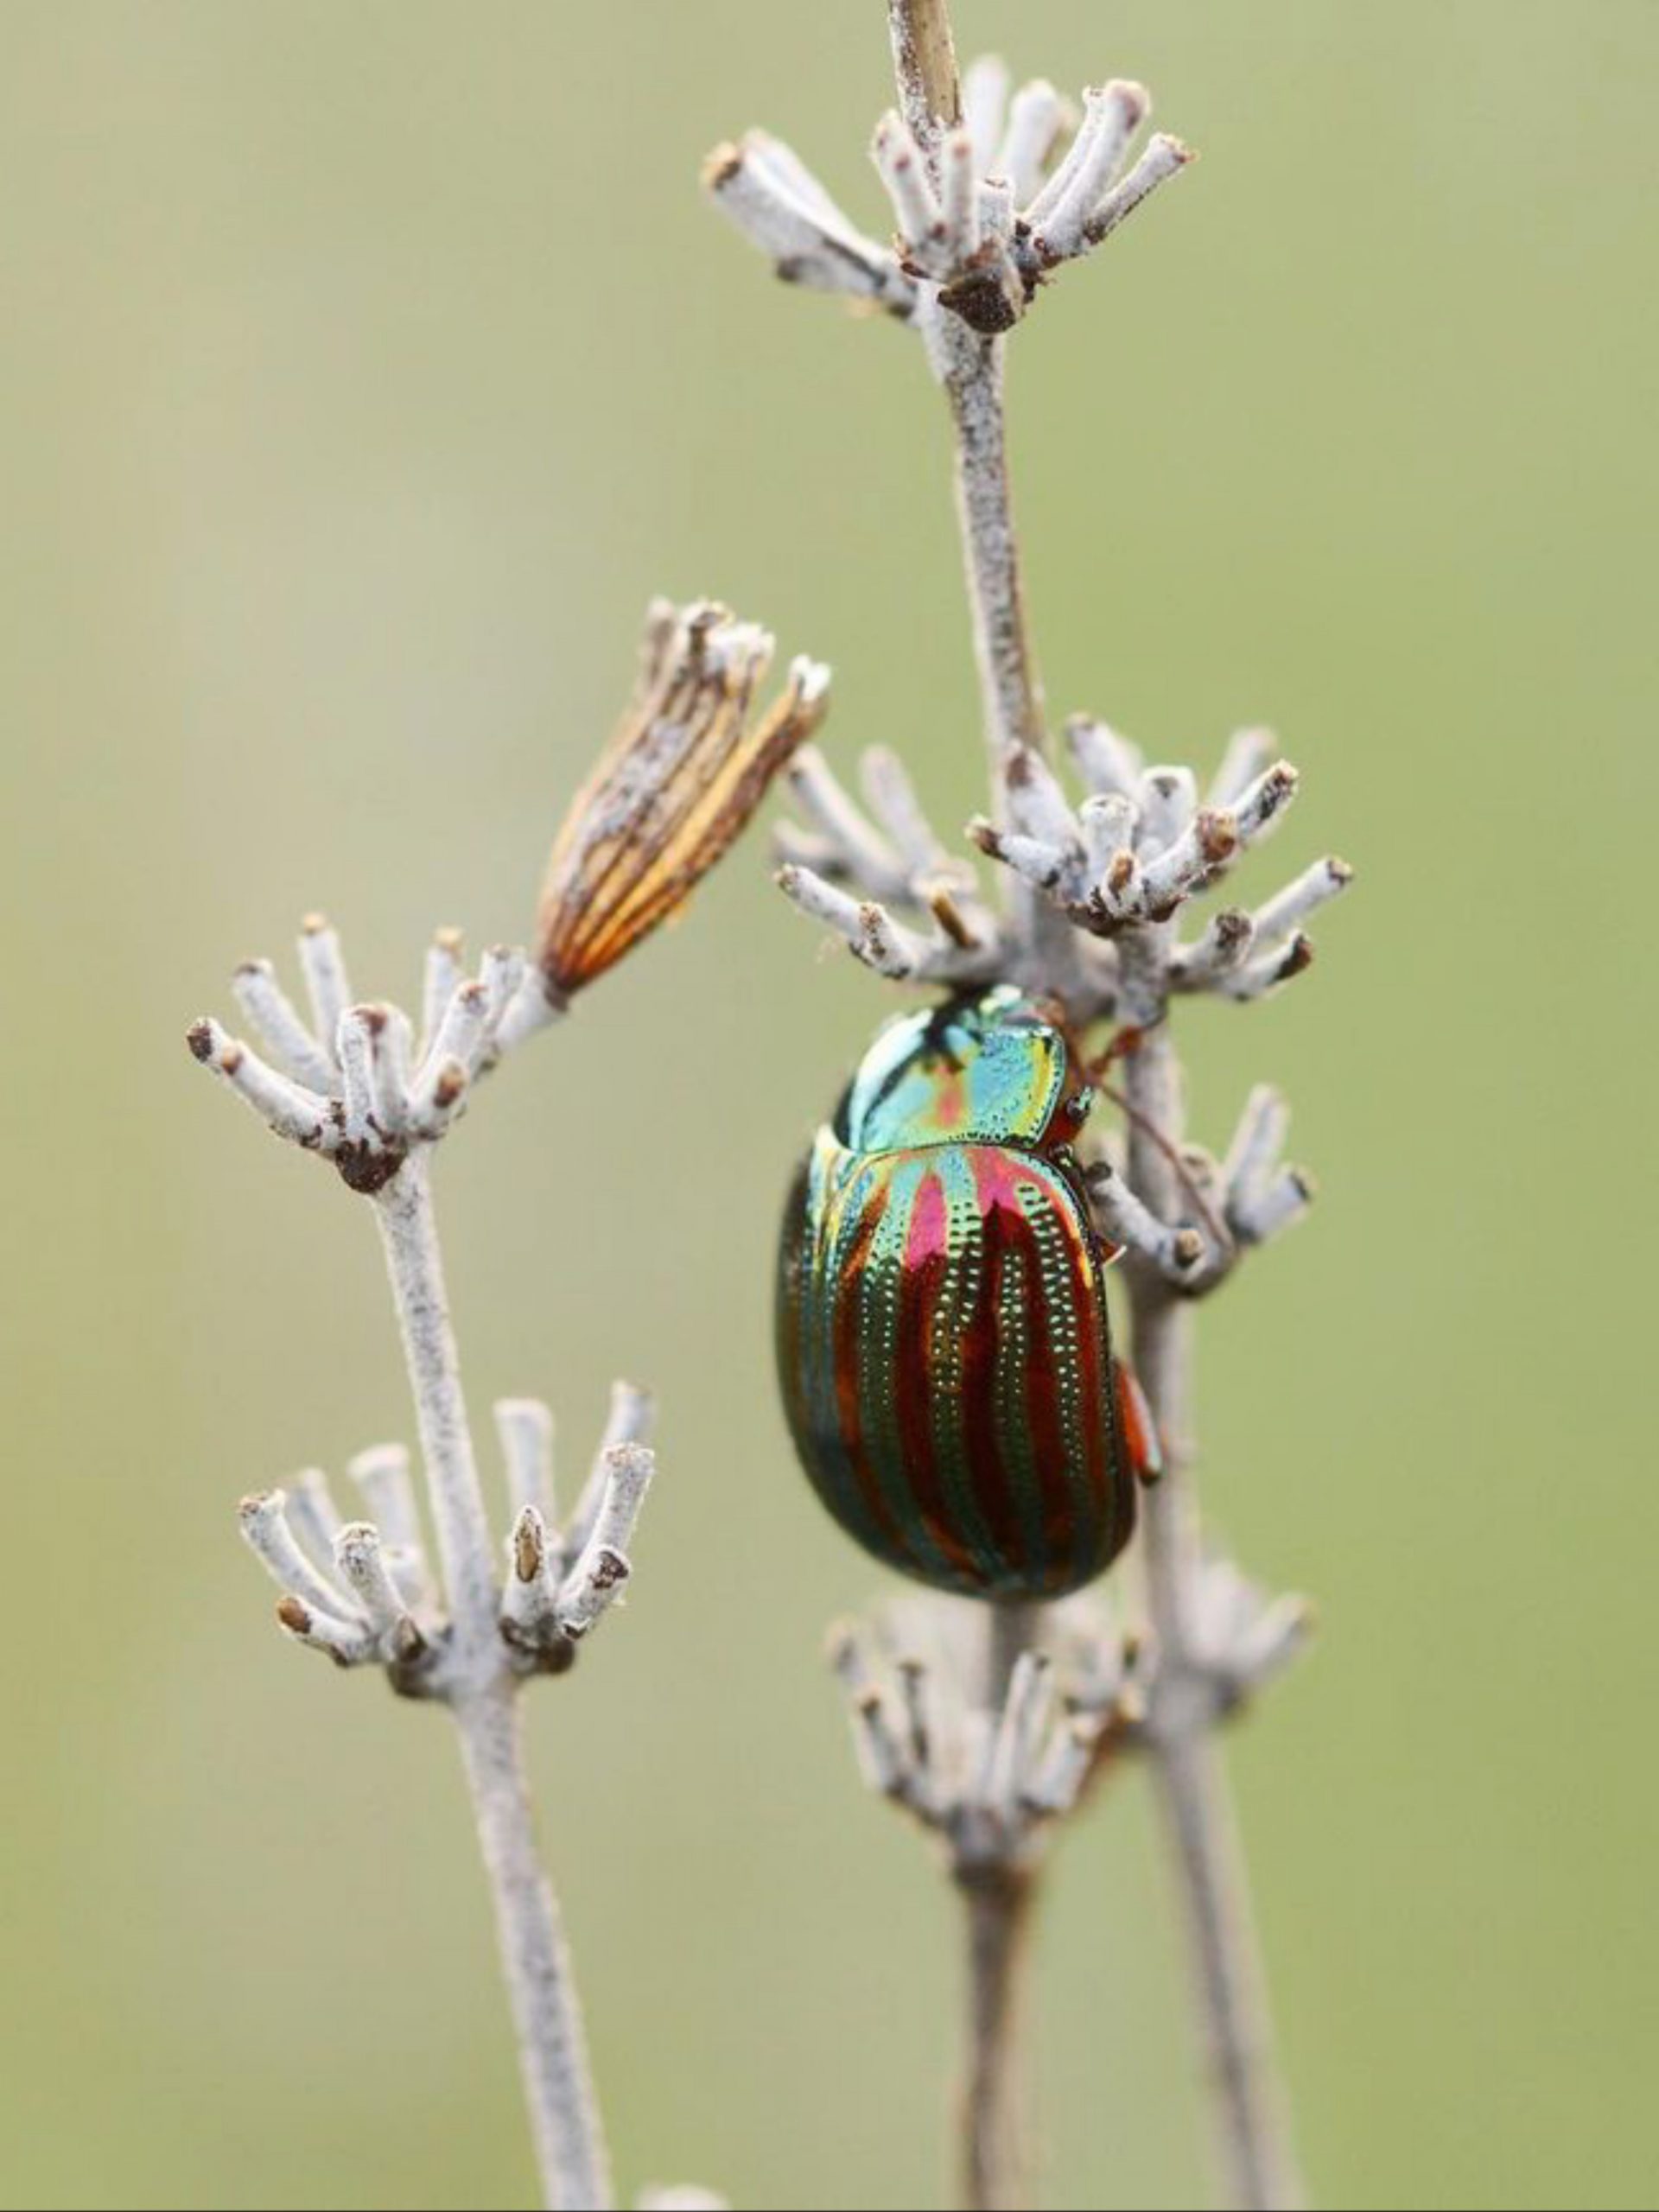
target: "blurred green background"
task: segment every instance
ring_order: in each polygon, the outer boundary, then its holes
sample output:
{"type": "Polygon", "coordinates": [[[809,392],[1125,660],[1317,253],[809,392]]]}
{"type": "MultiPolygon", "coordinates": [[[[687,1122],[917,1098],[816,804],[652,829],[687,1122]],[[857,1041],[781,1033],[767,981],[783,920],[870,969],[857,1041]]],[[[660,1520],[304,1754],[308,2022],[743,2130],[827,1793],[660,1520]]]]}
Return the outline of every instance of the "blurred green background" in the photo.
{"type": "MultiPolygon", "coordinates": [[[[938,404],[906,336],[778,288],[696,189],[705,147],[765,119],[880,228],[863,141],[887,90],[880,6],[435,4],[435,0],[6,0],[0,124],[7,1000],[6,1711],[0,2190],[17,2206],[421,2206],[528,2202],[533,2187],[481,1884],[443,1725],[281,1646],[232,1515],[238,1493],[410,1427],[374,1236],[345,1191],[209,1090],[179,1033],[312,904],[345,929],[359,989],[403,992],[434,921],[520,934],[547,837],[625,690],[645,596],[716,592],[837,667],[830,752],[899,742],[947,823],[977,804],[982,772],[938,404]]],[[[1398,0],[1389,7],[961,0],[958,38],[1065,84],[1135,73],[1206,157],[1017,334],[1012,431],[1038,638],[1053,708],[1093,706],[1166,757],[1211,756],[1233,723],[1268,719],[1305,772],[1304,801],[1252,887],[1333,846],[1363,872],[1306,982],[1254,1015],[1198,1007],[1188,1022],[1196,1128],[1219,1140],[1252,1079],[1282,1078],[1325,1202],[1204,1317],[1203,1427],[1213,1514],[1251,1568],[1320,1600],[1319,1651],[1236,1738],[1232,1754],[1312,2184],[1330,2206],[1651,2205],[1657,2194],[1653,1570],[1659,1503],[1647,1465],[1644,881],[1652,805],[1656,8],[1645,0],[1398,0]]],[[[619,1370],[659,1385],[665,1455],[632,1605],[575,1680],[534,1700],[536,1765],[624,2183],[695,2174],[753,2207],[937,2202],[959,1961],[950,1902],[912,1836],[861,1796],[818,1651],[824,1621],[875,1586],[791,1471],[768,1374],[769,1245],[787,1166],[887,1000],[776,900],[753,836],[695,906],[483,1101],[440,1168],[452,1282],[473,1397],[545,1390],[578,1463],[619,1370]]],[[[1136,1777],[1064,1845],[1042,1932],[1040,2093],[1051,2204],[1192,2204],[1206,2157],[1159,1842],[1136,1777]]]]}

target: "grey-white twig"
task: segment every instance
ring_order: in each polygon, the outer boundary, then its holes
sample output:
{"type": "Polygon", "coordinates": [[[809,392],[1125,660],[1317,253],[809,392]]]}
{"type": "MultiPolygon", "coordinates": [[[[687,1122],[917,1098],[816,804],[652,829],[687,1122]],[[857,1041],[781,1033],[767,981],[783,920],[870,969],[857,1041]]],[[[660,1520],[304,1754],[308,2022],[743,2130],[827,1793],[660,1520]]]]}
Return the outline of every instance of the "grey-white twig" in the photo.
{"type": "MultiPolygon", "coordinates": [[[[437,1572],[433,1572],[404,1446],[383,1444],[357,1455],[348,1469],[372,1517],[345,1522],[320,1472],[243,1502],[242,1533],[281,1591],[276,1617],[289,1636],[347,1668],[378,1664],[404,1695],[444,1704],[455,1719],[493,1900],[546,2203],[603,2209],[613,2196],[559,1906],[536,1851],[515,1693],[531,1675],[563,1674],[631,1580],[633,1536],[654,1471],[649,1394],[619,1382],[590,1478],[563,1531],[556,1520],[550,1413],[533,1399],[505,1400],[495,1408],[509,1504],[505,1573],[484,1497],[446,1292],[429,1180],[433,1152],[467,1109],[481,1078],[677,908],[741,831],[777,771],[823,715],[828,671],[798,659],[777,703],[758,714],[755,695],[772,655],[772,637],[712,601],[652,603],[634,701],[559,833],[543,889],[533,956],[496,946],[469,975],[459,932],[441,929],[426,955],[418,1027],[396,1006],[354,1001],[338,935],[320,915],[304,923],[299,959],[310,1013],[302,1015],[264,959],[238,969],[233,990],[264,1054],[204,1017],[188,1032],[191,1052],[279,1136],[326,1160],[372,1206],[382,1242],[413,1395],[437,1572]]],[[[718,2204],[690,2189],[656,2193],[662,2203],[718,2204]]]]}
{"type": "Polygon", "coordinates": [[[1073,1810],[1118,1751],[1134,1740],[1145,1711],[1138,1648],[1100,1592],[1042,1609],[979,1607],[962,1600],[917,1598],[888,1607],[871,1624],[843,1623],[830,1632],[830,1659],[847,1699],[855,1752],[866,1782],[935,1838],[963,1903],[967,1944],[965,2053],[960,2092],[959,2181],[964,2202],[1007,2207],[1024,2202],[1029,2178],[1021,2044],[1027,1942],[1047,1832],[1073,1810]]]}
{"type": "MultiPolygon", "coordinates": [[[[242,1533],[282,1592],[276,1616],[288,1634],[346,1667],[378,1663],[404,1694],[445,1703],[455,1720],[493,1896],[546,2202],[563,2208],[611,2203],[608,2162],[589,2076],[582,2020],[556,1901],[537,1859],[512,1693],[527,1673],[563,1670],[603,1607],[594,1584],[611,1593],[630,1571],[625,1547],[653,1468],[647,1447],[626,1445],[628,1510],[612,1514],[601,1555],[576,1564],[547,1622],[524,1627],[514,1574],[500,1579],[465,1403],[431,1201],[430,1159],[482,1066],[499,1049],[500,1023],[526,986],[524,958],[501,950],[487,956],[476,978],[461,976],[454,933],[442,932],[429,960],[424,1049],[411,1065],[409,1023],[397,1008],[350,1005],[338,938],[315,916],[305,925],[301,948],[318,1029],[306,1027],[262,961],[238,971],[238,998],[285,1065],[274,1068],[207,1020],[191,1029],[191,1049],[279,1134],[329,1160],[372,1205],[384,1248],[413,1395],[440,1574],[434,1590],[405,1451],[389,1444],[359,1453],[349,1471],[376,1518],[342,1523],[321,1476],[244,1501],[242,1533]]],[[[512,1497],[535,1516],[530,1489],[551,1502],[539,1462],[552,1426],[545,1408],[520,1399],[498,1408],[512,1497]]]]}
{"type": "MultiPolygon", "coordinates": [[[[1165,1473],[1147,1504],[1143,1556],[1148,1616],[1156,1649],[1146,1735],[1179,1872],[1217,2120],[1217,2139],[1230,2202],[1247,2207],[1290,2207],[1301,2199],[1283,2091],[1274,2057],[1269,2016],[1240,1843],[1214,1731],[1226,1702],[1219,1696],[1215,1643],[1202,1632],[1207,1571],[1189,1471],[1192,1456],[1192,1339],[1195,1309],[1155,1265],[1133,1265],[1130,1276],[1135,1357],[1141,1383],[1155,1411],[1165,1456],[1165,1473]]],[[[1166,1022],[1157,1023],[1128,1062],[1125,1083],[1135,1109],[1129,1147],[1132,1175],[1156,1207],[1173,1212],[1180,1202],[1177,1176],[1166,1147],[1179,1143],[1182,1126],[1181,1083],[1166,1022]]]]}
{"type": "Polygon", "coordinates": [[[1230,2196],[1249,2207],[1294,2202],[1297,2184],[1213,1730],[1305,1640],[1301,1601],[1268,1599],[1200,1542],[1191,1492],[1187,1338],[1196,1299],[1230,1277],[1243,1254],[1301,1217],[1313,1186],[1281,1158],[1287,1117],[1276,1091],[1258,1087],[1221,1160],[1186,1141],[1169,1012],[1179,996],[1256,1002],[1307,970],[1313,949],[1304,925],[1351,880],[1344,862],[1323,859],[1253,907],[1219,903],[1190,936],[1185,910],[1223,887],[1241,860],[1277,827],[1297,790],[1296,774],[1258,728],[1238,733],[1206,789],[1188,768],[1153,765],[1108,724],[1081,715],[1065,726],[1076,796],[1057,772],[1026,619],[1007,464],[1004,342],[1058,266],[1090,253],[1192,158],[1179,141],[1159,134],[1132,152],[1151,104],[1144,87],[1117,79],[1086,90],[1076,115],[1043,79],[1013,93],[1001,62],[987,57],[958,79],[945,0],[888,0],[898,105],[878,124],[872,152],[896,226],[890,249],[856,232],[796,156],[753,134],[714,156],[705,178],[721,209],[791,277],[876,304],[918,333],[952,420],[965,575],[991,770],[991,804],[968,834],[1005,877],[1000,912],[969,877],[948,883],[939,846],[904,781],[906,835],[887,814],[867,762],[867,815],[814,755],[795,778],[800,824],[782,832],[779,884],[795,904],[887,979],[953,988],[1003,981],[1060,1002],[1077,1035],[1099,1020],[1115,1025],[1098,1079],[1122,1111],[1127,1141],[1084,1163],[1102,1240],[1127,1252],[1136,1357],[1170,1471],[1146,1515],[1146,1630],[1109,1726],[1055,1718],[1052,1676],[1038,1663],[1052,1624],[1029,1610],[983,1609],[977,1662],[967,1659],[962,1631],[944,1667],[873,1662],[869,1640],[842,1633],[834,1647],[867,1779],[947,1841],[954,1866],[981,1870],[969,1894],[970,2094],[963,2103],[963,2196],[971,2206],[1019,2204],[1028,2185],[1017,2113],[1019,1939],[1046,1821],[1071,1808],[1109,1740],[1147,1753],[1171,1812],[1230,2196]],[[958,1721],[943,1735],[934,1716],[952,1670],[958,1721]]]}
{"type": "Polygon", "coordinates": [[[1095,1591],[1027,1615],[1007,1607],[994,1615],[997,1633],[986,1638],[987,1610],[969,1601],[911,1597],[887,1606],[872,1620],[839,1622],[830,1633],[828,1658],[846,1698],[863,1778],[939,1840],[953,1875],[966,1883],[1009,1866],[1031,1866],[1044,1828],[1072,1809],[1094,1769],[1138,1727],[1144,1713],[1141,1650],[1107,1599],[1095,1591]]]}
{"type": "Polygon", "coordinates": [[[1193,156],[1178,139],[1156,134],[1132,163],[1128,156],[1151,107],[1145,88],[1120,79],[1084,90],[1075,130],[1071,112],[1047,80],[1035,80],[1009,95],[1007,73],[990,57],[975,64],[959,89],[944,13],[930,0],[892,0],[889,11],[899,105],[879,123],[871,151],[895,220],[892,243],[878,244],[846,216],[800,157],[781,141],[759,130],[717,148],[704,164],[704,182],[719,208],[786,280],[883,308],[902,321],[926,321],[936,303],[979,336],[999,336],[1021,320],[1058,266],[1090,253],[1193,156]]]}

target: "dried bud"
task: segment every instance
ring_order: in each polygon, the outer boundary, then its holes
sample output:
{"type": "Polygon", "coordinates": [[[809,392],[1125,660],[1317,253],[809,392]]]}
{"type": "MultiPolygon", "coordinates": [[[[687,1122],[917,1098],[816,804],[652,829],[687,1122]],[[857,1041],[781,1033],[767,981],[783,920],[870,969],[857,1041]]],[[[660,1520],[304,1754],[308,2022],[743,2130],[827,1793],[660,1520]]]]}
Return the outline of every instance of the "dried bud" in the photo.
{"type": "Polygon", "coordinates": [[[772,656],[771,635],[710,601],[680,608],[658,601],[649,611],[636,695],[592,775],[570,809],[552,851],[538,915],[537,953],[550,993],[565,999],[613,966],[643,937],[675,912],[744,829],[780,766],[823,719],[830,672],[819,664],[797,659],[784,694],[758,721],[750,721],[754,694],[772,656]]]}

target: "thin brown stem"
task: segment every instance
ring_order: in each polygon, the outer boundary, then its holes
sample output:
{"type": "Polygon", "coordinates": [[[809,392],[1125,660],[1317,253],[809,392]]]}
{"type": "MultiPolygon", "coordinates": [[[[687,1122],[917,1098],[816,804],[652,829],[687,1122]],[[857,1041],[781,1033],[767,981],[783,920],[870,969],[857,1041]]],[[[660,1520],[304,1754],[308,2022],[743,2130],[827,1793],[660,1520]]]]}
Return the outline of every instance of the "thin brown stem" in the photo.
{"type": "MultiPolygon", "coordinates": [[[[1160,1656],[1147,1737],[1157,1793],[1174,1853],[1192,1962],[1217,2144],[1229,2202],[1249,2212],[1294,2208],[1303,2197],[1274,2054],[1269,2005],[1250,1904],[1247,1872],[1216,1734],[1217,1707],[1190,1633],[1201,1556],[1200,1519],[1192,1480],[1194,1308],[1151,1266],[1132,1264],[1129,1275],[1135,1365],[1164,1446],[1165,1474],[1147,1498],[1143,1554],[1147,1607],[1160,1656]]],[[[1136,1191],[1162,1218],[1173,1218],[1182,1197],[1177,1166],[1183,1117],[1180,1071],[1166,1023],[1159,1020],[1124,1065],[1130,1105],[1129,1173],[1136,1191]]]]}

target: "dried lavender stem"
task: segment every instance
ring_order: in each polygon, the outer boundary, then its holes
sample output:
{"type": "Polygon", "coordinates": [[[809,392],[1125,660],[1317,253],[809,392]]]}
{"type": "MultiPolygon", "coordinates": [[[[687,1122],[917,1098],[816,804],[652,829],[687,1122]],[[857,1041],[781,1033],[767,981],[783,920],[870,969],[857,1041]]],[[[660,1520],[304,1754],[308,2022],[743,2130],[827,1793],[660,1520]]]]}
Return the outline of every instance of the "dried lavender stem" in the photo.
{"type": "Polygon", "coordinates": [[[965,1871],[957,1877],[966,1913],[969,1979],[968,2052],[961,2092],[959,2200],[973,2212],[1023,2212],[1031,2202],[1028,2145],[1023,2095],[1027,1967],[1035,1878],[1030,1866],[1005,1861],[965,1871]]]}
{"type": "Polygon", "coordinates": [[[1003,339],[978,335],[949,311],[941,309],[930,336],[933,355],[950,406],[956,442],[956,487],[977,664],[983,700],[986,737],[996,782],[1009,745],[1021,743],[1044,753],[1047,745],[1040,688],[1027,627],[1016,535],[1011,508],[1005,431],[1003,339]]]}
{"type": "MultiPolygon", "coordinates": [[[[926,332],[930,360],[946,393],[955,435],[957,502],[993,789],[1000,802],[1005,760],[1012,744],[1047,750],[1040,692],[1027,629],[1007,464],[1002,340],[978,335],[935,301],[926,332]]],[[[1022,2118],[1026,2062],[1019,1986],[1036,1876],[1031,1869],[1008,1864],[979,1872],[963,1885],[968,1923],[968,2070],[961,2110],[962,2200],[974,2212],[1021,2207],[1030,2201],[1022,2118]]],[[[939,123],[954,123],[962,106],[946,0],[889,0],[893,54],[900,110],[931,165],[936,159],[939,123]]],[[[1001,1710],[1015,1662],[1033,1642],[1038,1608],[991,1606],[987,1611],[986,1675],[992,1713],[1001,1710]]],[[[1071,949],[1064,925],[1020,885],[1011,894],[1027,923],[1020,941],[1071,949]]]]}
{"type": "MultiPolygon", "coordinates": [[[[948,401],[954,435],[956,499],[995,818],[1004,818],[1004,777],[1012,749],[1024,747],[1045,756],[1050,749],[1041,686],[1027,626],[1007,457],[1004,338],[981,335],[934,298],[922,310],[929,360],[948,401]]],[[[1060,914],[1029,885],[1011,875],[1005,887],[1014,923],[1013,942],[1021,949],[1022,981],[1064,992],[1076,974],[1076,938],[1060,914]]]]}
{"type": "Polygon", "coordinates": [[[432,1510],[453,1624],[449,1701],[458,1729],[486,1869],[489,1878],[546,2205],[554,2212],[605,2212],[613,2202],[607,2159],[591,2084],[574,1975],[552,1888],[538,1861],[514,1703],[516,1684],[499,1631],[496,1568],[462,1390],[430,1193],[429,1159],[418,1152],[410,1157],[374,1198],[416,1405],[432,1510]]]}
{"type": "MultiPolygon", "coordinates": [[[[857,240],[813,181],[762,140],[721,150],[710,181],[731,215],[786,276],[881,299],[918,332],[952,416],[958,513],[995,817],[970,824],[970,839],[1006,866],[1007,918],[950,929],[924,887],[820,785],[810,830],[795,835],[779,881],[802,910],[834,928],[866,963],[895,980],[1007,981],[1059,1000],[1080,1023],[1111,1013],[1124,1030],[1155,1033],[1132,1066],[1131,1108],[1141,1096],[1129,1178],[1096,1162],[1092,1195],[1118,1241],[1130,1249],[1135,1341],[1173,1471],[1149,1509],[1144,1552],[1159,1669],[1135,1726],[1151,1747],[1181,1867],[1232,2189],[1242,2204],[1293,2203],[1297,2188],[1277,2094],[1243,1878],[1211,1732],[1222,1712],[1280,1661],[1301,1630],[1301,1608],[1262,1607],[1236,1573],[1204,1559],[1185,1466],[1191,1358],[1189,1292],[1214,1287],[1243,1250],[1299,1216],[1310,1195],[1306,1176],[1277,1160],[1283,1116],[1257,1106],[1225,1169],[1174,1168],[1166,1142],[1179,1136],[1179,1070],[1164,1027],[1172,988],[1257,998],[1305,969],[1312,952],[1298,922],[1348,880],[1340,862],[1307,872],[1255,917],[1230,911],[1183,949],[1167,919],[1268,827],[1294,793],[1295,775],[1255,732],[1235,744],[1205,807],[1190,772],[1152,768],[1102,724],[1071,731],[1091,796],[1077,810],[1050,771],[1044,706],[1025,616],[1007,455],[1002,342],[1054,265],[1086,251],[1192,156],[1178,140],[1155,136],[1126,176],[1116,175],[1148,104],[1142,88],[1117,80],[1084,93],[1083,123],[1044,181],[1063,116],[1054,88],[1039,80],[1014,96],[999,148],[1007,72],[988,60],[958,85],[946,0],[888,0],[899,115],[884,118],[871,149],[898,223],[891,253],[857,240]],[[857,283],[825,280],[823,251],[836,241],[861,271],[857,283]],[[893,899],[941,924],[931,940],[893,918],[893,899]],[[1079,931],[1112,941],[1109,959],[1079,942],[1079,931]],[[1210,1618],[1243,1601],[1248,1620],[1210,1618]]],[[[1005,2126],[1017,2063],[1013,1980],[1033,1865],[995,1779],[941,1806],[921,1753],[908,1759],[883,1693],[855,1681],[855,1723],[869,1778],[957,1846],[957,1878],[970,1893],[970,2089],[964,2116],[968,2197],[972,2204],[1018,2202],[1024,2184],[1005,2126]]],[[[1017,1736],[1043,1686],[1036,1611],[991,1608],[967,1682],[970,1744],[982,1720],[977,1686],[987,1681],[1002,1715],[994,1761],[1018,1767],[1017,1736]]],[[[1026,1808],[1074,1802],[1098,1738],[1052,1744],[1026,1808]]]]}
{"type": "MultiPolygon", "coordinates": [[[[1289,2212],[1304,2200],[1274,2051],[1268,1996],[1250,1904],[1247,1872],[1215,1731],[1219,1714],[1190,1634],[1202,1563],[1198,1506],[1191,1477],[1194,1308],[1154,1266],[1131,1265],[1130,1292],[1135,1367],[1163,1443],[1165,1473],[1144,1501],[1144,1556],[1147,1602],[1159,1654],[1153,1705],[1146,1735],[1157,1792],[1175,1853],[1219,2156],[1230,2203],[1249,2212],[1289,2212]]],[[[1125,1090],[1135,1114],[1129,1128],[1129,1173],[1136,1191],[1162,1220],[1179,1219],[1185,1209],[1173,1160],[1151,1132],[1178,1149],[1182,1137],[1182,1077],[1167,1025],[1166,999],[1125,1068],[1125,1090]]],[[[1147,931],[1152,970],[1166,973],[1166,930],[1147,931]]]]}
{"type": "MultiPolygon", "coordinates": [[[[961,2094],[960,2185],[962,2202],[974,2212],[1023,2212],[1032,2199],[1024,2056],[1029,1937],[1036,1882],[1033,1866],[1012,1857],[957,1869],[966,1915],[969,1989],[966,2062],[961,2094]]],[[[988,1608],[984,1696],[988,1713],[1002,1713],[1020,1659],[1034,1644],[1039,1607],[1019,1603],[999,1603],[988,1608]]]]}
{"type": "Polygon", "coordinates": [[[461,1381],[458,1354],[449,1315],[430,1190],[429,1154],[423,1149],[413,1152],[374,1199],[374,1214],[383,1243],[417,1418],[442,1573],[453,1621],[454,1660],[459,1680],[486,1685],[500,1668],[497,1570],[461,1381]]]}
{"type": "MultiPolygon", "coordinates": [[[[931,303],[926,334],[930,359],[947,396],[955,434],[957,497],[993,784],[1000,784],[1007,748],[1016,743],[1046,750],[1041,692],[1027,633],[1007,465],[1002,339],[979,335],[938,302],[931,303]]],[[[938,121],[954,122],[961,110],[951,35],[945,0],[890,0],[890,22],[899,105],[917,143],[931,163],[936,157],[938,121]]]]}
{"type": "MultiPolygon", "coordinates": [[[[1212,1733],[1213,1705],[1192,1669],[1183,1631],[1198,1563],[1197,1519],[1184,1467],[1191,1370],[1191,1315],[1160,1275],[1137,1269],[1134,1298],[1135,1342],[1142,1379],[1172,1465],[1149,1506],[1146,1545],[1149,1598],[1169,1726],[1153,1743],[1154,1770],[1179,1857],[1230,2194],[1241,2207],[1290,2206],[1300,2198],[1272,2056],[1271,2032],[1241,1855],[1212,1733]]],[[[994,787],[999,792],[1010,744],[1047,751],[1041,696],[1027,630],[1007,465],[1001,338],[979,336],[935,302],[928,336],[931,357],[950,401],[956,436],[957,500],[994,787]]],[[[1023,1881],[1018,1897],[987,1893],[972,1911],[975,2049],[989,2072],[969,2118],[969,2202],[976,2205],[1020,2202],[1017,2178],[1006,2169],[988,2174],[975,2163],[981,2122],[1011,2107],[1019,2058],[1005,1984],[1030,1898],[1023,1881]]],[[[1177,1221],[1185,1211],[1170,1160],[1144,1134],[1147,1125],[1179,1144],[1179,1072],[1162,1021],[1130,1065],[1130,1098],[1145,1120],[1132,1139],[1130,1182],[1156,1216],[1177,1221]]],[[[902,110],[930,160],[938,138],[932,118],[952,118],[960,110],[956,86],[940,81],[941,57],[951,53],[946,0],[891,0],[893,48],[902,110]]],[[[1063,934],[1029,898],[1028,942],[1051,988],[1060,981],[1063,934]]],[[[992,1650],[1008,1654],[1008,1624],[993,1616],[992,1650]]],[[[1006,2130],[994,2129],[998,2154],[1009,2154],[1006,2130]]],[[[1169,949],[1160,935],[1160,986],[1169,949]]]]}
{"type": "Polygon", "coordinates": [[[607,2156],[596,2108],[573,1970],[558,1905],[537,1853],[519,1734],[519,1716],[512,1679],[504,1675],[491,1688],[453,1704],[480,1845],[493,1892],[499,1948],[518,2035],[522,2074],[548,2212],[606,2212],[613,2202],[607,2156]]]}

